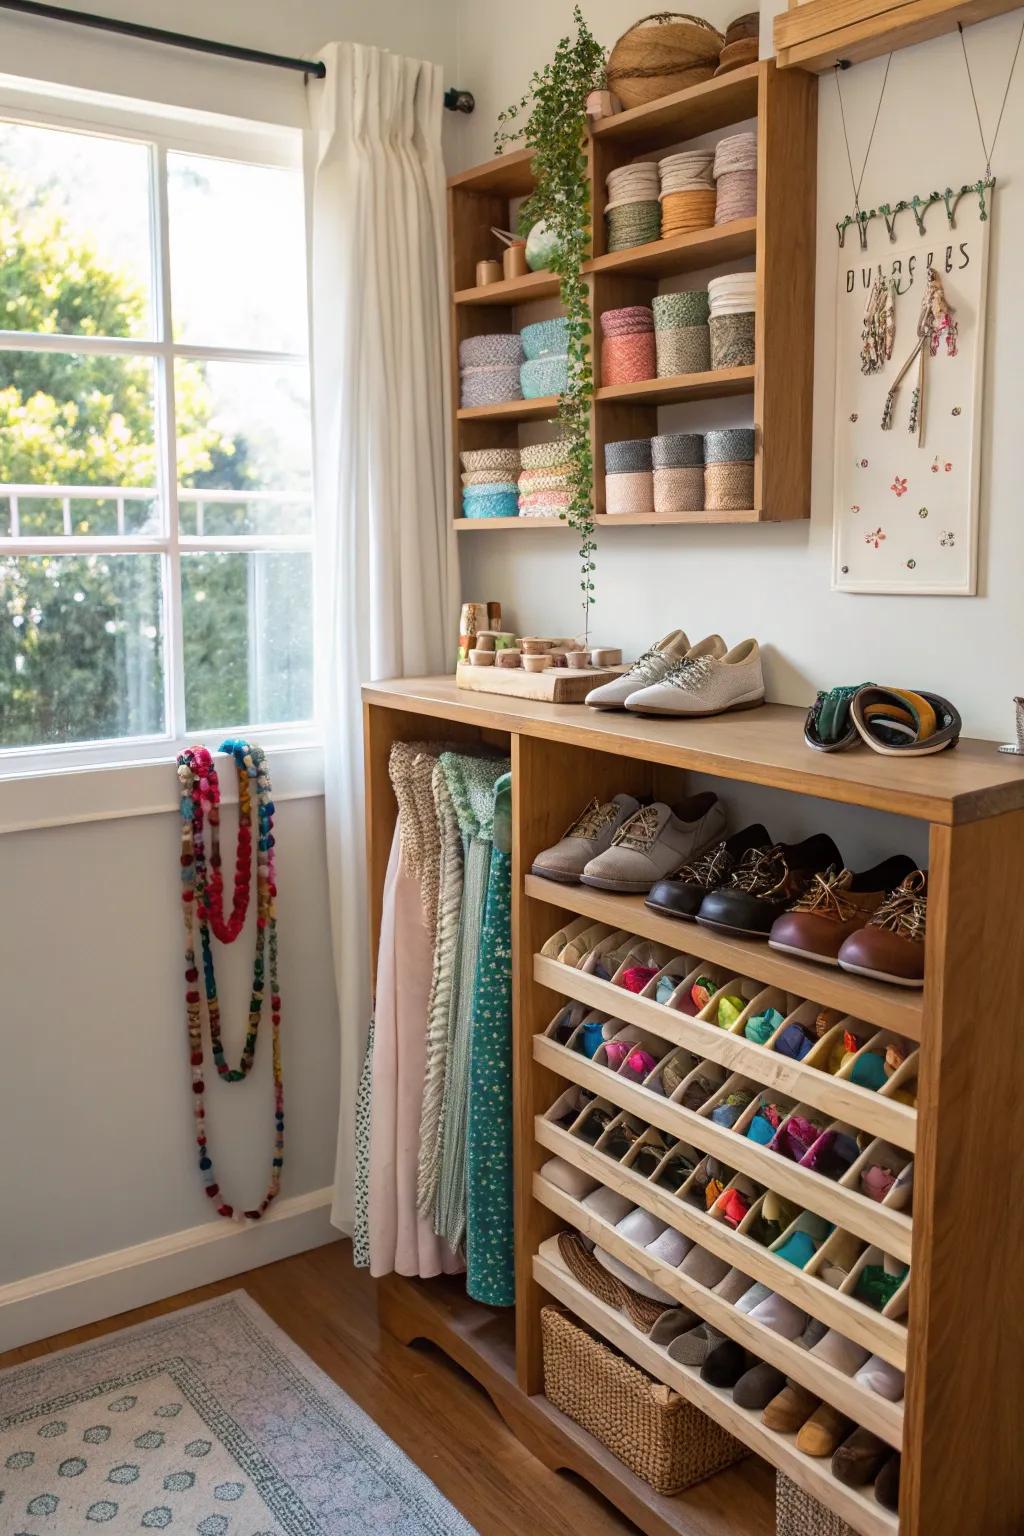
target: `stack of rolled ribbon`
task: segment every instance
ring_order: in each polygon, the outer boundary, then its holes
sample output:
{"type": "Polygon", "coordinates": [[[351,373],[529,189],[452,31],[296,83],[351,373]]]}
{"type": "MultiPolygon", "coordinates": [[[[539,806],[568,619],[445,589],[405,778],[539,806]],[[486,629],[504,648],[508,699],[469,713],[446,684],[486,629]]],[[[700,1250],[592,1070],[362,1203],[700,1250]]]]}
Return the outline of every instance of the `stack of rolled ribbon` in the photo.
{"type": "Polygon", "coordinates": [[[716,201],[714,219],[716,225],[757,216],[757,141],[754,132],[745,132],[725,137],[719,141],[715,151],[713,174],[716,186],[716,201]]]}
{"type": "Polygon", "coordinates": [[[659,162],[662,238],[709,228],[715,219],[715,193],[713,175],[714,150],[709,149],[684,151],[667,156],[659,162]]]}
{"type": "Polygon", "coordinates": [[[710,308],[709,328],[712,370],[753,365],[755,355],[754,322],[756,275],[752,272],[741,272],[712,279],[708,285],[710,308]]]}
{"type": "Polygon", "coordinates": [[[569,489],[569,442],[566,438],[553,441],[527,445],[520,450],[521,470],[518,483],[518,506],[520,517],[561,517],[567,512],[570,500],[569,489]]]}
{"type": "Polygon", "coordinates": [[[655,345],[654,322],[651,308],[645,305],[635,305],[607,311],[600,316],[603,339],[601,353],[601,381],[603,385],[625,384],[649,379],[655,377],[655,345]]]}
{"type": "Polygon", "coordinates": [[[657,377],[663,377],[704,372],[710,368],[710,339],[708,327],[709,301],[707,290],[698,289],[656,295],[652,301],[655,331],[657,377]]]}
{"type": "Polygon", "coordinates": [[[608,252],[612,252],[659,240],[661,233],[661,212],[659,200],[659,171],[657,161],[640,161],[631,163],[609,172],[607,179],[607,200],[605,210],[608,252]]]}

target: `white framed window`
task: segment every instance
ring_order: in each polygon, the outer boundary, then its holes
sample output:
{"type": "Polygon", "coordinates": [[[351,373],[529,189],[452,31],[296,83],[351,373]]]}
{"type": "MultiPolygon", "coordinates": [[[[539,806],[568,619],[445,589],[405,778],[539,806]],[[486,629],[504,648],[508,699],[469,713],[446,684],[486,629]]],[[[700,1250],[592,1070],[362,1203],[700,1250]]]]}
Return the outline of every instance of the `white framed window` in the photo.
{"type": "Polygon", "coordinates": [[[282,745],[315,741],[313,519],[304,199],[300,135],[165,113],[142,115],[64,96],[60,104],[0,90],[0,776],[148,760],[230,730],[282,745]]]}

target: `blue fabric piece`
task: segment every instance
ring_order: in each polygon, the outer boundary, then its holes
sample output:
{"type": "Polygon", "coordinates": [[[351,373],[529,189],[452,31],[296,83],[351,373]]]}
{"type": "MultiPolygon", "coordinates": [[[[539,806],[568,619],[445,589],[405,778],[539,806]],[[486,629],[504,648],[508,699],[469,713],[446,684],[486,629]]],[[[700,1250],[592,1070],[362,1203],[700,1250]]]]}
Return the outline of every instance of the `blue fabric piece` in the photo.
{"type": "Polygon", "coordinates": [[[746,1137],[762,1145],[767,1145],[772,1140],[776,1129],[763,1114],[758,1113],[753,1117],[746,1130],[746,1137]]]}
{"type": "Polygon", "coordinates": [[[602,1022],[596,1021],[590,1021],[582,1026],[579,1038],[579,1048],[585,1056],[592,1058],[602,1044],[604,1039],[602,1022]]]}
{"type": "Polygon", "coordinates": [[[806,1035],[801,1027],[796,1024],[792,1024],[782,1031],[776,1040],[774,1048],[777,1053],[796,1060],[801,1060],[811,1051],[814,1043],[806,1035]]]}
{"type": "Polygon", "coordinates": [[[656,986],[655,999],[658,1003],[666,1004],[678,985],[679,978],[666,975],[660,978],[656,986]]]}
{"type": "Polygon", "coordinates": [[[775,1256],[801,1268],[806,1265],[817,1250],[818,1245],[808,1232],[798,1229],[790,1235],[779,1248],[774,1250],[775,1256]]]}

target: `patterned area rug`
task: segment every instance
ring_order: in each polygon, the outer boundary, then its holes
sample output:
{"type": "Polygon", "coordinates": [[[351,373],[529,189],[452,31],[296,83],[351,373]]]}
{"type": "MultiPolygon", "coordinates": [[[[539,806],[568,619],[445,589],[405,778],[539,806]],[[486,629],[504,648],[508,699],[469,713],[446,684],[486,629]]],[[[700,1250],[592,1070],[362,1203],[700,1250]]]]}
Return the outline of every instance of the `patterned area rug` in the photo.
{"type": "Polygon", "coordinates": [[[472,1536],[473,1529],[404,1453],[241,1291],[0,1373],[0,1533],[4,1536],[82,1536],[165,1530],[176,1536],[472,1536]]]}

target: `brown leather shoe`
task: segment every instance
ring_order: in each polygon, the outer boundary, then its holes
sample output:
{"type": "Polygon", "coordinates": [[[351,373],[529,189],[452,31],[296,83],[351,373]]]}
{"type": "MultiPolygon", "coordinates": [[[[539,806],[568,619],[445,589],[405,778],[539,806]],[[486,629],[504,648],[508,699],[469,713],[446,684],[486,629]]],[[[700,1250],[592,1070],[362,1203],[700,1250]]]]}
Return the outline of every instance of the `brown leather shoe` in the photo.
{"type": "Polygon", "coordinates": [[[839,950],[837,964],[846,971],[909,987],[923,986],[927,905],[927,874],[915,869],[878,908],[866,926],[850,935],[839,950]]]}
{"type": "Polygon", "coordinates": [[[859,874],[846,869],[817,874],[809,887],[790,910],[776,919],[769,936],[769,945],[778,950],[809,960],[835,966],[840,948],[848,937],[866,925],[891,891],[915,870],[914,862],[906,855],[896,855],[859,874]]]}

